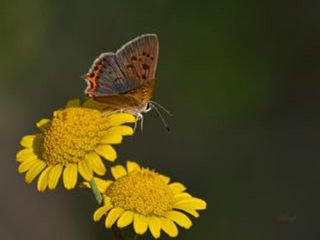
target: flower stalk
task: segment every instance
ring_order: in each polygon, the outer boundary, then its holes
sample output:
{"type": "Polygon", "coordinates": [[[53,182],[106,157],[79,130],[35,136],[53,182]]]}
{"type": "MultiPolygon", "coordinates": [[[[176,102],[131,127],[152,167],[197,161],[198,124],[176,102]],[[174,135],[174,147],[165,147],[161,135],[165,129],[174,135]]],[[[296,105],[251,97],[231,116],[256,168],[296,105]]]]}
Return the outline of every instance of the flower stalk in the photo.
{"type": "Polygon", "coordinates": [[[102,204],[102,196],[99,190],[98,189],[98,188],[94,179],[91,179],[90,183],[90,187],[95,198],[99,206],[102,204]]]}

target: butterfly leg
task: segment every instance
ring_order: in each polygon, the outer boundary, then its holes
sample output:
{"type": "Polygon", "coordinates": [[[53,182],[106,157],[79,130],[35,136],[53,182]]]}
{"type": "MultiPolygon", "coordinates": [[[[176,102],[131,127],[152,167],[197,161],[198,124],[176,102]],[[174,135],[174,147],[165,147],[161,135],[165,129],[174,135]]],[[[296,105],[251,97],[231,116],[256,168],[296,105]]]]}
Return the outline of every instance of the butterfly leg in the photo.
{"type": "Polygon", "coordinates": [[[140,122],[141,126],[140,124],[141,128],[141,132],[143,132],[143,128],[144,118],[142,114],[140,112],[140,120],[141,118],[140,122]]]}
{"type": "Polygon", "coordinates": [[[139,120],[140,122],[141,130],[143,133],[143,122],[144,118],[142,114],[141,113],[137,113],[136,116],[137,120],[135,122],[134,127],[134,131],[136,131],[139,120]]]}

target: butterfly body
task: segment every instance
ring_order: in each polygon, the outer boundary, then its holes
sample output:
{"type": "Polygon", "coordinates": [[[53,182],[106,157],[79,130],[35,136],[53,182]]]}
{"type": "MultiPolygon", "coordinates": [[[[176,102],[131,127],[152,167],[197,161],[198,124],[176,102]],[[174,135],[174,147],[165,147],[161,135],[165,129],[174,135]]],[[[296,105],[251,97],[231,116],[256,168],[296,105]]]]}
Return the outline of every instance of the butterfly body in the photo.
{"type": "Polygon", "coordinates": [[[146,83],[139,87],[123,93],[119,95],[102,96],[98,97],[93,97],[94,100],[106,104],[106,108],[110,110],[120,110],[131,113],[137,115],[140,113],[149,111],[149,102],[154,91],[156,81],[152,81],[147,83],[146,83]]]}
{"type": "Polygon", "coordinates": [[[105,104],[107,109],[129,112],[141,117],[141,113],[149,111],[149,103],[154,91],[156,83],[155,76],[158,58],[158,51],[159,47],[157,35],[153,34],[144,34],[130,41],[115,52],[102,53],[94,62],[92,66],[84,77],[88,85],[85,91],[87,95],[97,101],[105,104]]]}

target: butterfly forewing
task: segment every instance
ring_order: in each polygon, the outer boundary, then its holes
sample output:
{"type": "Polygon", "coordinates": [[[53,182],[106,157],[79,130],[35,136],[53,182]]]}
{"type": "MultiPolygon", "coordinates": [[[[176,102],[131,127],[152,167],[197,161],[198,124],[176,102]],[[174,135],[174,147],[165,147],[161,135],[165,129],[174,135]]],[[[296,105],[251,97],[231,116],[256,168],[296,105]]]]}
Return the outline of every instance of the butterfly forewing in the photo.
{"type": "Polygon", "coordinates": [[[158,58],[158,54],[159,48],[158,39],[156,34],[146,34],[138,37],[129,42],[119,49],[116,53],[117,62],[126,78],[128,81],[133,83],[137,87],[141,85],[150,80],[155,80],[155,76],[158,58]]]}

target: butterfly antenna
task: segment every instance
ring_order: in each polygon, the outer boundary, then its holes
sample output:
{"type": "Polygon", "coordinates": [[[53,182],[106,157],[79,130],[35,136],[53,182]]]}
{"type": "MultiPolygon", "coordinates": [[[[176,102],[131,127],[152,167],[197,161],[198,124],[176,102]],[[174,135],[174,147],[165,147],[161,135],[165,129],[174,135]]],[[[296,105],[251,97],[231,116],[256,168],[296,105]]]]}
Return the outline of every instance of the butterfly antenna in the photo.
{"type": "Polygon", "coordinates": [[[150,101],[154,107],[156,106],[160,108],[170,116],[173,116],[173,114],[163,106],[160,104],[154,101],[150,101]]]}
{"type": "Polygon", "coordinates": [[[167,124],[165,120],[161,114],[158,108],[157,107],[154,103],[153,101],[151,104],[154,109],[155,109],[159,116],[164,126],[167,130],[168,131],[170,131],[171,130],[167,124]]]}

